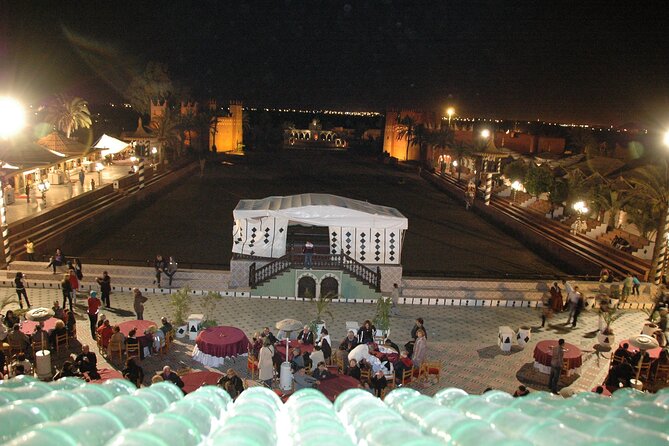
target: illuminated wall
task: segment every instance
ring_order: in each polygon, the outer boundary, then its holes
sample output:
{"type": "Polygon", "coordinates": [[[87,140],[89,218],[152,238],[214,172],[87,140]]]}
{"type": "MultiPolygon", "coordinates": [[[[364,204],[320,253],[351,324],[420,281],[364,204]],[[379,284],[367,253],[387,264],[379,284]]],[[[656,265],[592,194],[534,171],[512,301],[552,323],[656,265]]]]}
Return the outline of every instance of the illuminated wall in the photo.
{"type": "Polygon", "coordinates": [[[229,106],[230,112],[230,116],[217,118],[217,131],[215,137],[210,133],[209,147],[211,151],[213,145],[215,144],[217,152],[223,152],[234,151],[242,148],[243,142],[242,113],[242,103],[237,101],[231,101],[229,106]]]}
{"type": "Polygon", "coordinates": [[[420,160],[420,151],[417,145],[411,144],[408,150],[408,158],[407,155],[407,139],[397,139],[403,126],[398,122],[408,116],[410,117],[418,124],[423,124],[430,128],[434,128],[434,118],[433,114],[423,112],[415,110],[391,110],[387,110],[384,131],[384,140],[383,151],[400,160],[420,160]]]}

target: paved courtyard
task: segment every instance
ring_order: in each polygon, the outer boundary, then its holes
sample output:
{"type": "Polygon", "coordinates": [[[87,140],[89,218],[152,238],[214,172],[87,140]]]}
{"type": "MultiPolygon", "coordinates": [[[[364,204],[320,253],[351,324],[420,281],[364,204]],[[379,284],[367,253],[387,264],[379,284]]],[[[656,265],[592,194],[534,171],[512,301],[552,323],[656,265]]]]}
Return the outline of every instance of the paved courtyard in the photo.
{"type": "MultiPolygon", "coordinates": [[[[538,310],[523,308],[440,307],[428,306],[401,306],[399,316],[391,319],[391,339],[401,346],[409,340],[409,333],[415,317],[424,317],[428,333],[428,359],[443,363],[441,382],[417,386],[420,391],[430,395],[443,388],[458,387],[472,393],[478,393],[489,387],[511,392],[522,383],[533,389],[547,390],[548,376],[534,371],[532,352],[537,341],[562,337],[583,349],[583,364],[581,376],[566,383],[576,390],[588,390],[603,381],[608,367],[610,352],[599,352],[593,347],[597,342],[593,332],[597,327],[597,316],[587,310],[580,319],[579,327],[573,330],[562,325],[567,318],[564,313],[551,319],[548,329],[539,329],[540,318],[538,310]],[[498,325],[507,325],[515,329],[526,324],[533,326],[533,338],[523,351],[515,346],[510,354],[501,353],[496,343],[498,325]]],[[[226,297],[217,304],[215,318],[220,325],[232,325],[244,330],[249,336],[266,325],[273,327],[276,321],[290,317],[306,322],[313,318],[314,308],[311,303],[226,297]]],[[[194,341],[177,340],[169,354],[164,357],[149,357],[142,362],[148,384],[152,374],[166,364],[176,369],[191,368],[196,371],[208,369],[190,358],[194,341]]],[[[341,303],[330,306],[335,320],[327,323],[335,347],[344,336],[346,321],[362,321],[375,315],[374,305],[341,303]]],[[[113,309],[102,309],[113,323],[133,320],[131,293],[114,293],[111,298],[113,309]]],[[[617,340],[638,334],[646,314],[639,311],[627,311],[615,324],[617,340]]],[[[169,295],[147,295],[145,319],[158,322],[161,316],[171,317],[172,312],[169,306],[169,295]]],[[[60,290],[27,289],[33,306],[51,306],[53,299],[61,299],[60,290]]],[[[77,330],[80,343],[96,344],[91,337],[84,304],[77,305],[77,330]]],[[[232,366],[246,377],[246,358],[240,357],[236,361],[228,360],[219,370],[232,366]]],[[[201,297],[193,296],[190,313],[202,312],[201,297]]],[[[99,356],[100,368],[109,367],[105,359],[99,356]]],[[[54,358],[57,364],[65,358],[63,354],[54,358]]],[[[77,351],[81,348],[76,342],[72,348],[77,351]]],[[[14,293],[9,289],[3,289],[2,293],[14,293]]]]}

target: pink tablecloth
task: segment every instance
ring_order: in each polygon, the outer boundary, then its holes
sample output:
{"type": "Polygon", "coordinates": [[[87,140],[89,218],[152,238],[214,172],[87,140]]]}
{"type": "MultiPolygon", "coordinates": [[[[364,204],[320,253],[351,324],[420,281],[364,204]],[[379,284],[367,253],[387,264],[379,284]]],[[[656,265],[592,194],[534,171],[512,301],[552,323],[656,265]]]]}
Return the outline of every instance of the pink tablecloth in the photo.
{"type": "Polygon", "coordinates": [[[218,372],[204,371],[194,371],[181,376],[182,381],[184,382],[184,386],[182,390],[186,393],[190,393],[205,385],[216,385],[218,381],[224,375],[218,372]]]}
{"type": "Polygon", "coordinates": [[[223,358],[228,357],[234,357],[248,352],[249,340],[243,331],[235,327],[227,326],[218,326],[216,327],[211,327],[201,331],[196,338],[196,344],[199,351],[207,355],[223,358]]]}
{"type": "MultiPolygon", "coordinates": [[[[551,363],[553,347],[558,344],[558,340],[545,340],[536,344],[533,355],[536,362],[546,367],[550,367],[551,363]]],[[[579,369],[582,364],[582,352],[578,347],[572,344],[566,343],[564,345],[565,352],[564,353],[564,358],[567,362],[568,370],[579,369]]]]}
{"type": "MultiPolygon", "coordinates": [[[[314,351],[314,346],[311,344],[301,344],[296,340],[291,340],[290,343],[289,359],[292,359],[293,357],[292,349],[299,347],[301,352],[302,353],[306,352],[310,353],[314,351]]],[[[286,352],[285,341],[280,341],[275,344],[276,351],[280,354],[282,358],[285,358],[286,352]]]]}
{"type": "MultiPolygon", "coordinates": [[[[650,350],[646,350],[652,360],[657,359],[658,359],[660,354],[662,350],[662,347],[658,347],[650,350]]],[[[627,351],[634,354],[638,352],[640,350],[639,349],[629,344],[629,340],[625,339],[627,340],[623,340],[619,343],[619,347],[622,348],[623,344],[627,343],[628,345],[627,351]]]]}
{"type": "Polygon", "coordinates": [[[360,382],[355,378],[345,375],[338,375],[335,377],[322,380],[318,388],[330,401],[334,402],[338,395],[348,389],[360,387],[360,382]]]}
{"type": "MultiPolygon", "coordinates": [[[[25,334],[30,336],[34,333],[35,327],[40,323],[32,321],[26,320],[22,322],[21,327],[21,331],[25,334]]],[[[55,318],[56,317],[52,317],[44,321],[44,325],[43,329],[46,333],[50,330],[54,329],[56,324],[59,319],[55,318]]]]}
{"type": "Polygon", "coordinates": [[[129,333],[135,327],[137,331],[136,336],[141,347],[149,345],[153,341],[144,335],[145,330],[152,326],[158,326],[155,322],[147,320],[131,320],[133,321],[128,321],[118,324],[121,332],[127,338],[129,333]]]}
{"type": "Polygon", "coordinates": [[[100,376],[100,379],[95,380],[91,380],[90,383],[102,383],[108,380],[113,379],[123,379],[122,373],[116,370],[112,369],[102,368],[104,369],[97,369],[100,376]]]}

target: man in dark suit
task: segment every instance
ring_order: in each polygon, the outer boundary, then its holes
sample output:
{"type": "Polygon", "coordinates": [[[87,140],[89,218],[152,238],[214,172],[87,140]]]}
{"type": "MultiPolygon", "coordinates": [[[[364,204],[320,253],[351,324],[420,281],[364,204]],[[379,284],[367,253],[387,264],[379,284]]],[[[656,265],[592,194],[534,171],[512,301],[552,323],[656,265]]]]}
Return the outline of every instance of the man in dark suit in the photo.
{"type": "Polygon", "coordinates": [[[181,379],[176,373],[172,372],[170,367],[169,366],[165,366],[161,375],[160,376],[164,379],[162,380],[171,382],[176,385],[180,388],[184,388],[184,383],[181,379]]]}
{"type": "Polygon", "coordinates": [[[305,325],[303,331],[300,332],[297,339],[299,343],[304,344],[310,345],[314,343],[314,337],[313,332],[311,332],[309,325],[305,325]]]}
{"type": "Polygon", "coordinates": [[[277,341],[277,339],[273,333],[271,332],[269,327],[264,327],[263,331],[263,335],[269,339],[272,344],[275,344],[277,341]]]}

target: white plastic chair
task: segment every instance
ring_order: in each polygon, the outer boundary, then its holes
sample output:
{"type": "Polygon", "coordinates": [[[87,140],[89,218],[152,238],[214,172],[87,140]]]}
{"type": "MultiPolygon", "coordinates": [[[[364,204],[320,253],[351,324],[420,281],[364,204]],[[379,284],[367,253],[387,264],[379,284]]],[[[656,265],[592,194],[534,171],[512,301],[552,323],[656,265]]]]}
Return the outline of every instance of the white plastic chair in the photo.
{"type": "Polygon", "coordinates": [[[348,331],[352,331],[356,334],[360,326],[358,322],[356,321],[346,321],[346,331],[348,334],[348,331]]]}

